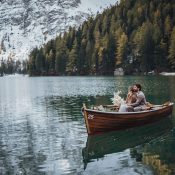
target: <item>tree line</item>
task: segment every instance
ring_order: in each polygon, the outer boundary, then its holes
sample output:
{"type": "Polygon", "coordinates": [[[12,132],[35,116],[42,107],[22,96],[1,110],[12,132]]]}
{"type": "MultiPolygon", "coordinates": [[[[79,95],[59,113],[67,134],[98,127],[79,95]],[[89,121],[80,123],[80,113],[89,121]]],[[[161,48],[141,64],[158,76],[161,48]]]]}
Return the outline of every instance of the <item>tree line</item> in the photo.
{"type": "Polygon", "coordinates": [[[79,28],[71,27],[66,31],[39,48],[34,48],[29,55],[28,64],[28,71],[31,76],[38,75],[111,75],[116,68],[123,67],[125,74],[138,74],[147,73],[153,70],[158,73],[162,71],[175,71],[175,4],[174,0],[164,1],[166,0],[121,0],[121,2],[104,10],[103,14],[98,14],[94,17],[89,17],[79,28]]]}
{"type": "Polygon", "coordinates": [[[16,73],[23,74],[27,74],[28,72],[28,67],[27,69],[28,64],[26,60],[21,61],[19,60],[14,61],[12,58],[8,58],[7,60],[3,60],[3,58],[0,62],[0,76],[3,76],[5,74],[12,74],[16,73]]]}

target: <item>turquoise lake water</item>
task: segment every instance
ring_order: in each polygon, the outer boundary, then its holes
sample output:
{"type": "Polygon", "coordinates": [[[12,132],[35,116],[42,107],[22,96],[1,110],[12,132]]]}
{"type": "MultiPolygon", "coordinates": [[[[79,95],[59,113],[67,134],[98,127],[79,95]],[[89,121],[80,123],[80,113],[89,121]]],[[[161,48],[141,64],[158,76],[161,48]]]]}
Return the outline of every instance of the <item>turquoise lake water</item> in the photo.
{"type": "Polygon", "coordinates": [[[126,97],[128,87],[134,83],[141,83],[148,102],[149,101],[156,104],[161,104],[169,100],[175,102],[175,77],[153,76],[134,76],[112,77],[39,77],[17,76],[0,77],[0,174],[4,175],[8,174],[13,175],[19,174],[36,175],[44,174],[48,175],[79,174],[92,175],[129,174],[133,175],[142,174],[169,174],[175,174],[175,109],[172,116],[166,119],[156,123],[144,126],[123,131],[112,132],[101,135],[88,137],[84,121],[80,111],[83,103],[87,103],[87,106],[103,104],[110,104],[114,92],[122,91],[122,97],[126,97]]]}

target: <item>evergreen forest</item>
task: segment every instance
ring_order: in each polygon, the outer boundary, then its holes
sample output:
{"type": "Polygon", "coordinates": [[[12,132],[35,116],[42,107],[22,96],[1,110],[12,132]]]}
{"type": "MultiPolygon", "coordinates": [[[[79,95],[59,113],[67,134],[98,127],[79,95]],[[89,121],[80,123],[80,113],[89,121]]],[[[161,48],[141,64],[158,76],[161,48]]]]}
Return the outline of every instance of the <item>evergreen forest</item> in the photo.
{"type": "Polygon", "coordinates": [[[122,67],[126,75],[141,74],[146,74],[151,71],[158,73],[164,71],[175,71],[175,0],[121,0],[119,3],[104,10],[101,14],[97,13],[96,17],[89,17],[79,28],[71,27],[66,31],[39,48],[34,48],[29,55],[28,64],[28,71],[31,76],[40,75],[113,75],[115,69],[122,67]]]}

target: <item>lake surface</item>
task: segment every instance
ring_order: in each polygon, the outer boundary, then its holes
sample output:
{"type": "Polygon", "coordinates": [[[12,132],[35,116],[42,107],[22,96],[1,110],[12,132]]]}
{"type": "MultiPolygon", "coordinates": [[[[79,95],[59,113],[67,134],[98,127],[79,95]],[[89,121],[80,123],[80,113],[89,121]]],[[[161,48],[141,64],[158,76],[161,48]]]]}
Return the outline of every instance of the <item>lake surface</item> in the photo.
{"type": "Polygon", "coordinates": [[[0,174],[5,175],[16,175],[20,174],[35,175],[57,175],[70,174],[101,175],[120,174],[125,175],[150,174],[175,174],[175,125],[174,121],[175,115],[175,109],[173,112],[172,118],[168,118],[159,122],[141,127],[89,137],[87,135],[83,117],[80,112],[83,101],[88,105],[108,104],[112,102],[109,98],[113,97],[113,93],[121,89],[124,98],[129,86],[136,82],[141,83],[148,102],[149,101],[156,104],[160,104],[170,100],[175,102],[175,77],[151,76],[98,77],[37,77],[15,76],[0,77],[0,174]]]}

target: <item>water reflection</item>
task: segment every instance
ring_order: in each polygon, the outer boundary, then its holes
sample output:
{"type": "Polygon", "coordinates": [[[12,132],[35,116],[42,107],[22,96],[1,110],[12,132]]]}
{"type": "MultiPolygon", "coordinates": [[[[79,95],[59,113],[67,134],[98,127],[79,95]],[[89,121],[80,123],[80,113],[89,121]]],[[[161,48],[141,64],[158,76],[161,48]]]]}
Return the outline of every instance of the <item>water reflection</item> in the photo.
{"type": "Polygon", "coordinates": [[[148,100],[154,103],[162,103],[168,100],[175,101],[175,78],[171,77],[129,77],[38,77],[34,78],[24,77],[1,77],[0,80],[0,174],[4,175],[9,174],[25,174],[29,175],[42,174],[118,174],[139,174],[153,174],[146,161],[141,163],[136,161],[136,157],[132,157],[132,152],[130,148],[135,148],[135,152],[147,155],[152,155],[156,152],[156,156],[161,154],[160,152],[169,154],[161,157],[161,161],[173,159],[172,157],[166,158],[170,154],[174,155],[173,149],[168,146],[161,146],[161,144],[175,145],[169,141],[168,137],[163,137],[165,141],[162,142],[162,137],[157,138],[159,136],[165,132],[168,132],[170,124],[167,121],[162,124],[155,124],[151,127],[145,126],[145,130],[141,128],[137,130],[137,128],[126,131],[111,133],[101,136],[96,136],[93,138],[87,136],[84,120],[80,112],[83,101],[87,106],[111,103],[110,99],[116,91],[121,90],[124,98],[129,85],[135,82],[141,83],[148,100]],[[145,144],[156,137],[158,145],[154,141],[152,145],[156,151],[151,150],[150,146],[145,144]],[[160,147],[161,152],[155,149],[160,147]]]}
{"type": "Polygon", "coordinates": [[[94,136],[88,136],[85,149],[83,147],[82,153],[84,164],[84,166],[85,170],[88,165],[88,163],[93,162],[96,158],[96,160],[100,159],[104,157],[108,154],[111,154],[123,151],[127,149],[128,148],[133,148],[139,145],[144,145],[149,142],[165,134],[170,132],[173,126],[172,124],[172,120],[169,118],[160,121],[156,123],[141,127],[127,130],[125,131],[111,132],[111,133],[94,136]]]}
{"type": "Polygon", "coordinates": [[[30,121],[26,120],[26,122],[20,122],[17,124],[11,123],[11,125],[7,126],[8,125],[4,126],[3,127],[1,123],[0,142],[0,158],[1,166],[0,173],[3,174],[31,174],[28,172],[32,172],[32,174],[40,174],[38,170],[38,166],[43,163],[46,159],[46,156],[41,152],[36,152],[34,143],[32,142],[36,139],[35,138],[32,127],[30,121]]]}
{"type": "Polygon", "coordinates": [[[147,165],[151,166],[154,170],[156,174],[164,175],[165,174],[170,175],[175,174],[175,138],[174,134],[175,128],[173,128],[172,132],[165,136],[160,138],[159,140],[152,141],[152,142],[146,145],[142,148],[142,155],[143,157],[142,162],[147,165]]]}

